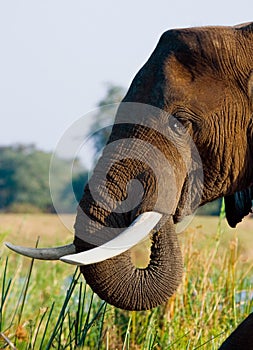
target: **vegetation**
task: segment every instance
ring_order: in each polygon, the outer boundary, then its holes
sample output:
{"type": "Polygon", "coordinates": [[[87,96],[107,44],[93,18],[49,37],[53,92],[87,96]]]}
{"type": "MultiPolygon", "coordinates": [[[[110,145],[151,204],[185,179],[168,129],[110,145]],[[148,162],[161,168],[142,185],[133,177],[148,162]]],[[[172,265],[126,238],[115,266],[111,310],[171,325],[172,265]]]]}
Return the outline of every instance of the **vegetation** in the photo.
{"type": "MultiPolygon", "coordinates": [[[[13,145],[11,146],[4,146],[0,147],[0,210],[11,212],[36,212],[40,211],[47,212],[54,212],[50,194],[49,181],[49,169],[51,157],[51,153],[46,152],[39,150],[33,145],[13,145]]],[[[71,205],[70,201],[73,189],[77,198],[80,199],[84,185],[87,180],[87,174],[80,164],[75,164],[76,173],[73,174],[72,184],[67,182],[65,169],[71,167],[71,161],[58,158],[57,176],[59,187],[59,194],[62,203],[62,207],[65,212],[71,212],[71,205]]]]}
{"type": "Polygon", "coordinates": [[[111,132],[113,121],[114,123],[114,118],[118,105],[124,96],[125,90],[123,87],[109,84],[107,88],[106,94],[97,105],[98,111],[94,120],[90,128],[90,132],[93,137],[93,144],[96,152],[100,152],[105,145],[111,132]]]}
{"type": "MultiPolygon", "coordinates": [[[[0,349],[96,349],[125,350],[170,349],[174,350],[191,349],[217,349],[222,342],[237,324],[252,311],[252,282],[251,277],[253,258],[247,247],[253,244],[250,232],[252,228],[251,220],[246,220],[238,233],[227,228],[223,212],[221,218],[195,218],[185,233],[180,235],[180,239],[185,263],[185,272],[183,281],[176,294],[164,305],[150,311],[142,312],[127,312],[107,305],[91,292],[79,272],[71,266],[56,262],[30,261],[6,250],[2,250],[0,288],[0,349]]],[[[29,216],[21,227],[18,220],[8,220],[8,215],[2,213],[0,222],[1,240],[6,240],[7,234],[9,240],[15,239],[20,241],[28,227],[29,216]],[[16,222],[16,227],[10,225],[16,222]]],[[[50,240],[54,239],[58,242],[60,235],[56,216],[47,216],[46,223],[43,214],[36,217],[36,225],[31,231],[30,240],[34,242],[34,233],[44,224],[45,235],[44,239],[50,240]],[[48,234],[47,225],[55,229],[48,234]]]]}

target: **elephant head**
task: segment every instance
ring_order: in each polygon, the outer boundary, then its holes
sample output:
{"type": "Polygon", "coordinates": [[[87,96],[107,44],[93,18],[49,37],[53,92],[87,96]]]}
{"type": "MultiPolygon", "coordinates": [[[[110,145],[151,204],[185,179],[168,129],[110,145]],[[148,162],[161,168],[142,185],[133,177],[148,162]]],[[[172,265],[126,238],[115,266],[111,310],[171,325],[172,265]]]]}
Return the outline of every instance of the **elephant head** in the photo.
{"type": "Polygon", "coordinates": [[[75,237],[72,245],[47,251],[8,246],[20,253],[36,258],[49,259],[61,259],[67,262],[78,264],[88,284],[103,299],[120,308],[134,310],[150,309],[166,301],[175,291],[182,278],[183,267],[181,254],[175,231],[175,224],[199,206],[223,196],[225,200],[227,220],[234,227],[251,209],[253,174],[252,160],[253,114],[253,23],[231,27],[209,27],[169,30],[162,35],[154,51],[146,63],[137,74],[119,108],[109,140],[89,182],[86,186],[78,208],[75,226],[75,237]],[[150,232],[153,237],[149,265],[142,269],[135,267],[131,260],[129,248],[150,232]]]}

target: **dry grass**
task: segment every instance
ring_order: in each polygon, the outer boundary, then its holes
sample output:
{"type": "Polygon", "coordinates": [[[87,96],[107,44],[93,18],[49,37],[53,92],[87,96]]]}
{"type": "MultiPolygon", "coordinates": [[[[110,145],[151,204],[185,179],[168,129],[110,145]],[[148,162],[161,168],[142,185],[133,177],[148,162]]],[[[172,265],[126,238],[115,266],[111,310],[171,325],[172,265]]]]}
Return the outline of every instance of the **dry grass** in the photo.
{"type": "MultiPolygon", "coordinates": [[[[8,236],[8,240],[16,244],[35,245],[38,237],[40,237],[40,246],[51,246],[60,243],[70,242],[73,238],[73,232],[69,228],[73,227],[75,215],[63,215],[64,222],[68,224],[68,228],[63,223],[57,215],[49,214],[0,214],[0,233],[5,233],[5,236],[8,236]]],[[[244,256],[245,259],[253,261],[253,219],[248,216],[234,229],[229,228],[225,221],[222,223],[221,244],[225,246],[233,237],[237,237],[240,251],[244,256]]],[[[186,234],[190,232],[197,232],[197,244],[204,245],[216,235],[219,218],[217,217],[195,216],[186,229],[187,230],[178,236],[183,240],[186,234]]]]}
{"type": "MultiPolygon", "coordinates": [[[[98,328],[102,330],[102,338],[99,349],[136,349],[140,350],[149,349],[170,349],[175,350],[192,349],[216,350],[221,343],[231,331],[252,309],[251,294],[253,255],[253,219],[247,218],[235,229],[230,229],[224,220],[214,217],[194,217],[189,227],[179,237],[185,262],[185,272],[183,281],[177,292],[165,305],[151,311],[138,313],[132,312],[127,312],[108,306],[102,322],[95,322],[86,335],[84,349],[88,349],[90,344],[94,344],[101,331],[94,333],[98,328]]],[[[27,339],[32,322],[38,323],[39,313],[46,309],[49,310],[52,303],[56,302],[55,310],[60,310],[61,304],[65,299],[63,294],[66,289],[66,282],[65,278],[73,273],[74,267],[57,262],[42,262],[36,261],[34,265],[28,291],[28,298],[25,304],[22,318],[8,329],[4,328],[4,334],[9,336],[12,341],[15,333],[20,339],[25,335],[21,349],[29,348],[27,339]]],[[[8,240],[17,244],[34,245],[39,234],[41,246],[71,242],[73,235],[60,221],[56,215],[24,215],[0,214],[0,231],[2,240],[8,240]]],[[[19,282],[23,271],[30,260],[19,256],[4,249],[2,256],[9,255],[9,264],[8,268],[12,277],[11,288],[3,308],[4,322],[6,324],[13,311],[18,294],[19,282]]],[[[65,339],[58,337],[59,349],[70,349],[70,347],[64,347],[65,339]]],[[[143,251],[138,248],[135,252],[136,258],[141,265],[140,257],[143,251]]],[[[57,313],[48,327],[49,334],[57,319],[57,313]]],[[[94,309],[98,310],[98,299],[92,301],[94,309]]],[[[76,296],[71,298],[74,307],[78,307],[76,296]]],[[[73,223],[74,216],[64,218],[73,223]]],[[[77,316],[73,312],[73,322],[77,316]]]]}
{"type": "MultiPolygon", "coordinates": [[[[73,233],[65,226],[57,215],[51,214],[0,214],[0,233],[8,233],[8,240],[13,242],[15,244],[19,244],[30,245],[34,246],[36,242],[38,237],[40,237],[40,245],[44,246],[47,245],[51,245],[51,246],[60,242],[63,243],[67,241],[71,241],[73,238],[73,233]]],[[[63,217],[65,222],[68,222],[68,227],[73,227],[75,216],[73,215],[64,215],[63,217]]]]}
{"type": "MultiPolygon", "coordinates": [[[[253,216],[248,216],[240,223],[239,223],[235,229],[230,228],[227,223],[226,220],[222,220],[219,235],[221,245],[225,248],[229,246],[231,240],[235,239],[237,240],[238,248],[239,249],[238,253],[241,257],[239,258],[249,263],[253,262],[253,216]]],[[[192,221],[189,227],[187,228],[186,233],[193,231],[197,233],[197,241],[205,246],[212,238],[217,236],[217,228],[219,224],[219,218],[217,217],[195,216],[192,221]]],[[[181,236],[184,236],[184,232],[181,236]]]]}

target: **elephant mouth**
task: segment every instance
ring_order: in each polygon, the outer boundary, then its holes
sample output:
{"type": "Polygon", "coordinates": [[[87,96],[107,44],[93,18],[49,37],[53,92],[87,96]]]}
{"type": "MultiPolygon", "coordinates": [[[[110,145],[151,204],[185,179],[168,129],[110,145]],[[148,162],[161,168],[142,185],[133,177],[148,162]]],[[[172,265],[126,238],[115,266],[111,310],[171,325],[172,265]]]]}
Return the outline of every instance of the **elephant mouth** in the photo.
{"type": "Polygon", "coordinates": [[[151,211],[153,212],[145,212],[141,214],[124,230],[117,236],[111,240],[99,246],[86,251],[78,252],[77,254],[75,245],[71,244],[59,247],[49,248],[28,248],[20,246],[16,246],[8,242],[5,243],[6,246],[17,253],[34,259],[45,260],[60,260],[66,263],[82,266],[83,265],[88,265],[104,261],[123,253],[135,246],[149,236],[150,232],[157,226],[163,215],[157,212],[151,211]]]}

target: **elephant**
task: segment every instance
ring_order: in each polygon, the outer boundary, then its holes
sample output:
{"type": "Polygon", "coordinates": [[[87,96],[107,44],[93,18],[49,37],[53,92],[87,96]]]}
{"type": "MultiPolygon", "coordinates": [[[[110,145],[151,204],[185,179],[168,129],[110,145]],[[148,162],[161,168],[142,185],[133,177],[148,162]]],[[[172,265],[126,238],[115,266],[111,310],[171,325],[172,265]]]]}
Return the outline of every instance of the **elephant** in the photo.
{"type": "Polygon", "coordinates": [[[251,201],[253,197],[253,54],[253,22],[232,26],[218,26],[172,29],[163,33],[150,57],[134,78],[125,96],[119,106],[108,142],[85,188],[77,210],[75,225],[75,236],[72,244],[62,247],[33,249],[6,244],[10,249],[30,257],[49,260],[58,259],[79,266],[84,278],[90,286],[102,299],[119,308],[130,310],[148,310],[166,302],[181,283],[183,272],[183,262],[175,226],[184,218],[199,207],[218,198],[225,197],[226,217],[230,227],[235,227],[251,210],[251,201]],[[149,264],[144,268],[137,268],[132,261],[129,249],[149,235],[152,241],[149,264]]]}

